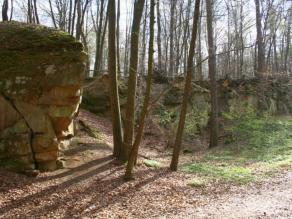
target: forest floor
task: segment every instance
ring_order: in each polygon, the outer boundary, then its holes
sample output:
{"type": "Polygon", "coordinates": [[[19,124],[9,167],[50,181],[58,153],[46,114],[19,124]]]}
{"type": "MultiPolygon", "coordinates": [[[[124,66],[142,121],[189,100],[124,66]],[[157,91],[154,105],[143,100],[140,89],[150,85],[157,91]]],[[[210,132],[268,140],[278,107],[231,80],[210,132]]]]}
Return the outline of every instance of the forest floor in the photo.
{"type": "Polygon", "coordinates": [[[73,139],[73,145],[63,151],[62,160],[64,168],[53,172],[41,173],[36,177],[30,177],[0,169],[0,218],[292,218],[292,166],[291,146],[272,162],[254,161],[242,161],[243,157],[238,155],[235,159],[231,158],[230,150],[198,151],[195,155],[188,153],[181,156],[181,165],[178,172],[170,172],[167,167],[170,160],[170,151],[164,148],[165,142],[159,141],[159,136],[147,134],[135,172],[135,180],[127,182],[123,181],[124,165],[119,164],[111,155],[112,138],[110,124],[108,120],[82,110],[78,118],[91,127],[91,137],[87,135],[88,131],[80,131],[78,136],[73,139]]]}

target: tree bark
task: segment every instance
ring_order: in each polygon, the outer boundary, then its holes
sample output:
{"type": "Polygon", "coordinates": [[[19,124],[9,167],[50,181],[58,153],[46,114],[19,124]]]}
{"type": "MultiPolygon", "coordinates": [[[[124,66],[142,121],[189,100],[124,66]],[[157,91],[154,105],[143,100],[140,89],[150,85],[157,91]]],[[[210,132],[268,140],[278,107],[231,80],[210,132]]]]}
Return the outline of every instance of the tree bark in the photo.
{"type": "Polygon", "coordinates": [[[2,6],[2,20],[4,21],[8,21],[8,6],[9,8],[8,4],[8,0],[4,0],[2,6]]]}
{"type": "Polygon", "coordinates": [[[148,110],[148,108],[150,100],[151,87],[153,72],[153,64],[154,42],[154,28],[155,16],[154,12],[155,8],[155,1],[151,0],[150,11],[150,35],[149,39],[148,60],[148,70],[147,83],[144,101],[143,104],[142,111],[140,117],[139,126],[135,140],[132,148],[130,154],[126,169],[125,178],[126,179],[131,179],[132,177],[132,173],[134,165],[138,155],[139,146],[141,142],[143,136],[145,120],[148,110]]]}
{"type": "Polygon", "coordinates": [[[259,78],[263,77],[263,73],[265,72],[265,53],[264,40],[262,32],[261,15],[260,8],[260,4],[259,0],[255,0],[256,10],[256,20],[257,38],[257,49],[258,53],[257,58],[258,63],[257,66],[257,74],[259,78]]]}
{"type": "Polygon", "coordinates": [[[209,146],[210,148],[214,147],[218,145],[218,104],[217,91],[216,70],[216,49],[214,43],[213,22],[213,9],[212,5],[211,0],[206,0],[207,23],[208,41],[208,49],[209,57],[208,62],[209,70],[209,74],[211,89],[210,87],[211,93],[211,106],[210,127],[210,141],[209,146]]]}
{"type": "Polygon", "coordinates": [[[99,16],[99,19],[96,20],[99,20],[97,28],[96,37],[96,48],[95,57],[94,72],[94,76],[97,76],[100,69],[100,64],[102,57],[100,57],[100,50],[102,49],[101,40],[103,22],[104,10],[104,0],[101,0],[100,3],[100,10],[98,15],[96,16],[99,16]]]}
{"type": "Polygon", "coordinates": [[[28,7],[27,15],[28,23],[32,23],[32,7],[31,0],[28,0],[27,3],[27,9],[28,7]]]}
{"type": "Polygon", "coordinates": [[[175,142],[170,168],[172,171],[176,171],[178,166],[179,155],[180,153],[185,122],[187,110],[188,101],[190,96],[191,90],[192,81],[193,69],[193,61],[196,44],[197,33],[199,17],[200,13],[200,0],[196,0],[195,7],[193,22],[193,27],[192,34],[189,51],[188,61],[187,68],[187,72],[184,90],[183,100],[180,113],[180,117],[178,126],[177,131],[175,142]]]}
{"type": "Polygon", "coordinates": [[[120,159],[124,161],[128,161],[129,154],[133,141],[134,130],[135,120],[135,100],[136,96],[137,78],[137,72],[139,44],[140,26],[141,19],[142,17],[145,0],[137,0],[134,4],[134,14],[132,26],[131,36],[130,63],[129,76],[127,96],[127,104],[125,121],[124,126],[125,124],[124,132],[125,130],[124,136],[124,140],[123,147],[120,159]]]}
{"type": "Polygon", "coordinates": [[[169,63],[169,74],[167,74],[171,77],[174,77],[174,69],[175,63],[174,56],[175,58],[174,51],[174,36],[176,21],[175,17],[176,7],[177,0],[173,0],[169,3],[171,4],[170,7],[171,7],[170,10],[171,11],[170,16],[170,28],[169,30],[170,34],[169,39],[170,37],[170,46],[169,63]]]}
{"type": "Polygon", "coordinates": [[[291,40],[291,33],[292,17],[292,7],[290,7],[290,13],[288,14],[287,23],[288,24],[287,27],[286,45],[285,57],[284,64],[284,70],[288,72],[289,68],[288,70],[288,60],[290,48],[291,40]]]}
{"type": "Polygon", "coordinates": [[[34,14],[36,21],[37,24],[40,24],[38,13],[37,6],[37,0],[33,0],[34,6],[34,14]]]}
{"type": "Polygon", "coordinates": [[[123,140],[122,139],[122,130],[121,117],[119,100],[118,87],[117,79],[116,58],[116,11],[115,0],[108,0],[108,12],[109,20],[108,25],[109,23],[108,30],[109,30],[108,37],[108,65],[110,78],[111,94],[110,92],[111,98],[111,105],[112,123],[114,146],[113,154],[115,157],[119,157],[123,140]]]}
{"type": "Polygon", "coordinates": [[[255,74],[259,81],[258,80],[257,91],[258,103],[258,107],[260,111],[264,110],[266,106],[265,102],[264,91],[264,83],[265,63],[265,51],[264,40],[262,30],[262,23],[261,25],[262,16],[260,10],[260,4],[259,0],[255,0],[256,12],[256,19],[257,39],[257,65],[256,74],[255,74]]]}
{"type": "Polygon", "coordinates": [[[54,14],[51,0],[49,0],[50,10],[52,21],[55,28],[57,28],[56,22],[54,14]]]}
{"type": "Polygon", "coordinates": [[[160,72],[162,69],[162,57],[161,40],[161,23],[160,6],[160,0],[158,0],[156,4],[157,16],[157,40],[158,56],[158,68],[160,72]]]}

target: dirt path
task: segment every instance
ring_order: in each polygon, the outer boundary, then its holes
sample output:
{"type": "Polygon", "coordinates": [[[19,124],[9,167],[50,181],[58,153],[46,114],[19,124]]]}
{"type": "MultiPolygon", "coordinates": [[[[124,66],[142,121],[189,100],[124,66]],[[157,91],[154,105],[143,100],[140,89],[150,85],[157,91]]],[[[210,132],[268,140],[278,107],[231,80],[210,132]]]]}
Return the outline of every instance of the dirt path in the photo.
{"type": "Polygon", "coordinates": [[[253,184],[252,186],[234,187],[226,194],[214,196],[212,195],[203,196],[202,199],[206,199],[208,204],[191,209],[189,209],[178,217],[181,218],[240,218],[244,219],[249,218],[292,218],[292,172],[289,172],[267,181],[261,185],[257,186],[253,184]]]}

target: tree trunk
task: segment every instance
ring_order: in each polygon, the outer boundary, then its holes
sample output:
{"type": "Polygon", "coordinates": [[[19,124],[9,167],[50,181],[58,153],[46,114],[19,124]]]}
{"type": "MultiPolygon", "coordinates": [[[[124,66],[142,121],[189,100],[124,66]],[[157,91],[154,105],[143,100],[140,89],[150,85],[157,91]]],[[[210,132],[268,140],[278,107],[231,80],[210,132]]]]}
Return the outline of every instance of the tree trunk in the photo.
{"type": "Polygon", "coordinates": [[[216,70],[216,49],[214,44],[213,23],[213,9],[212,5],[211,0],[206,0],[207,23],[208,41],[208,49],[209,57],[208,61],[209,71],[210,84],[211,88],[210,87],[211,93],[211,107],[210,128],[210,141],[209,146],[210,148],[214,147],[218,145],[218,104],[217,91],[216,70]]]}
{"type": "Polygon", "coordinates": [[[202,33],[202,26],[201,28],[202,22],[202,12],[200,12],[200,15],[198,27],[198,43],[197,54],[198,52],[197,59],[197,70],[196,68],[197,72],[198,78],[199,81],[203,81],[203,70],[201,60],[202,62],[202,43],[201,39],[202,33]]]}
{"type": "Polygon", "coordinates": [[[261,15],[260,8],[260,4],[259,0],[255,0],[256,10],[256,20],[257,38],[257,49],[258,53],[257,58],[258,63],[257,66],[257,74],[259,78],[262,78],[265,71],[265,52],[264,41],[262,32],[261,15]]]}
{"type": "Polygon", "coordinates": [[[37,25],[38,24],[40,24],[38,13],[37,6],[37,0],[35,0],[33,1],[34,5],[34,13],[37,25]]]}
{"type": "Polygon", "coordinates": [[[139,127],[137,133],[133,146],[130,153],[129,159],[127,165],[125,176],[125,179],[131,179],[132,177],[132,171],[136,160],[138,155],[139,146],[141,142],[143,135],[145,120],[148,110],[148,108],[150,100],[150,96],[152,79],[153,71],[153,64],[154,42],[154,28],[155,16],[154,12],[155,8],[155,1],[151,0],[150,11],[150,35],[149,39],[148,60],[148,69],[147,84],[146,91],[139,123],[139,127]]]}
{"type": "Polygon", "coordinates": [[[11,22],[13,15],[14,8],[13,4],[13,0],[11,0],[10,13],[10,17],[9,19],[11,22]]]}
{"type": "Polygon", "coordinates": [[[121,155],[120,159],[124,161],[128,161],[129,154],[133,141],[134,130],[135,120],[135,100],[136,96],[137,78],[137,72],[139,44],[140,26],[141,19],[142,17],[145,0],[137,0],[134,4],[134,14],[132,26],[131,36],[130,63],[129,76],[127,96],[127,105],[124,125],[125,125],[124,132],[125,130],[124,137],[124,141],[121,155]]]}
{"type": "Polygon", "coordinates": [[[174,77],[174,69],[175,63],[174,56],[175,58],[174,51],[174,36],[176,21],[175,17],[176,5],[177,0],[172,0],[170,4],[171,4],[171,8],[170,21],[170,30],[169,28],[170,36],[170,46],[169,63],[169,74],[167,74],[171,77],[174,77]]]}
{"type": "Polygon", "coordinates": [[[284,64],[284,70],[288,72],[289,71],[288,66],[288,60],[290,48],[291,38],[291,33],[292,17],[292,8],[290,8],[290,11],[288,15],[287,22],[288,23],[287,28],[286,45],[285,57],[284,64]]]}
{"type": "Polygon", "coordinates": [[[160,6],[160,0],[158,0],[156,4],[157,16],[157,40],[158,56],[158,68],[160,72],[162,69],[162,57],[161,40],[161,23],[160,6]]]}
{"type": "Polygon", "coordinates": [[[49,0],[50,10],[52,21],[55,28],[57,28],[56,22],[54,14],[51,0],[49,0]]]}
{"type": "Polygon", "coordinates": [[[71,33],[71,29],[72,17],[73,4],[73,0],[70,0],[69,5],[69,9],[68,24],[68,30],[67,30],[69,34],[71,33]]]}
{"type": "Polygon", "coordinates": [[[102,27],[103,23],[104,9],[104,0],[101,0],[100,3],[100,10],[98,15],[96,16],[99,16],[99,21],[97,25],[96,40],[96,48],[95,57],[94,72],[94,76],[97,76],[100,69],[100,64],[102,57],[100,57],[101,44],[102,27]]]}
{"type": "Polygon", "coordinates": [[[28,7],[27,15],[28,23],[32,23],[32,9],[31,11],[32,7],[31,0],[28,0],[27,3],[27,9],[28,7]]]}
{"type": "Polygon", "coordinates": [[[187,72],[184,90],[183,100],[181,108],[179,124],[178,125],[176,137],[175,142],[170,168],[172,171],[176,171],[178,166],[179,155],[180,153],[182,141],[184,127],[185,125],[185,120],[187,111],[187,107],[191,91],[192,80],[193,70],[193,61],[196,44],[197,33],[199,17],[200,13],[200,0],[196,0],[195,7],[193,22],[193,27],[192,34],[189,51],[188,61],[187,68],[187,72]]]}
{"type": "Polygon", "coordinates": [[[77,2],[76,8],[77,14],[76,32],[76,40],[78,40],[79,41],[81,37],[82,25],[81,21],[82,13],[82,9],[81,0],[76,0],[77,2]]]}
{"type": "Polygon", "coordinates": [[[110,92],[111,98],[111,104],[112,124],[114,144],[114,149],[113,154],[116,158],[120,155],[122,143],[122,129],[120,109],[117,78],[116,63],[116,17],[115,0],[109,0],[108,5],[108,12],[109,20],[108,25],[109,23],[108,30],[109,30],[108,37],[108,66],[110,78],[111,94],[110,92]]]}
{"type": "Polygon", "coordinates": [[[8,21],[8,0],[4,0],[2,6],[2,20],[4,21],[8,21]]]}
{"type": "Polygon", "coordinates": [[[117,15],[117,26],[116,30],[117,46],[117,61],[118,73],[119,75],[121,71],[120,62],[120,27],[119,29],[120,21],[120,0],[118,0],[117,15]]]}
{"type": "Polygon", "coordinates": [[[264,87],[264,83],[265,63],[265,49],[263,36],[262,31],[261,17],[262,17],[260,10],[260,4],[259,0],[255,0],[256,12],[256,19],[257,39],[257,62],[256,77],[257,77],[259,81],[257,86],[258,106],[258,107],[260,111],[264,110],[266,106],[265,107],[264,87]]]}

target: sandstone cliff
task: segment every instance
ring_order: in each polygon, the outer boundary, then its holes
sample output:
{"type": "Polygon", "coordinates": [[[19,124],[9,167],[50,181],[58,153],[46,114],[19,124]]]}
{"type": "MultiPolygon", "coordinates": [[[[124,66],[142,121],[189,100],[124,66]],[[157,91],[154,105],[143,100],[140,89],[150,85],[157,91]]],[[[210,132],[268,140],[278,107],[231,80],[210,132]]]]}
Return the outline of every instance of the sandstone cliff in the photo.
{"type": "Polygon", "coordinates": [[[55,169],[58,155],[58,147],[63,140],[73,135],[73,130],[72,121],[78,110],[81,99],[83,81],[86,55],[83,51],[83,46],[67,33],[53,29],[38,25],[31,25],[14,22],[0,23],[0,159],[12,159],[21,164],[21,168],[26,169],[43,169],[47,170],[55,169]]]}

